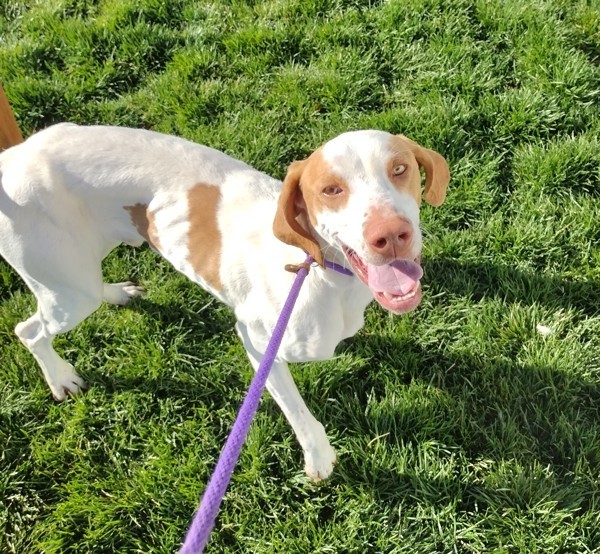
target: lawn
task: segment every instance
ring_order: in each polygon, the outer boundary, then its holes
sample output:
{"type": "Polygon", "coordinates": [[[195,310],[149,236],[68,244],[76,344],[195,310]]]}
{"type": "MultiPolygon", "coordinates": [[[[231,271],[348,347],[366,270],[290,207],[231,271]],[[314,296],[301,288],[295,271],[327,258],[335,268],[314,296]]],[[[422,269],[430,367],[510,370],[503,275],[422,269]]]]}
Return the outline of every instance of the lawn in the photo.
{"type": "MultiPolygon", "coordinates": [[[[335,360],[292,367],[299,389],[337,448],[339,460],[331,480],[315,486],[302,473],[302,453],[277,406],[265,394],[221,510],[207,553],[600,553],[600,2],[567,0],[253,0],[0,0],[0,78],[25,136],[58,121],[127,125],[179,135],[223,150],[279,178],[289,164],[340,132],[372,127],[406,135],[447,157],[453,177],[445,205],[421,210],[425,235],[423,301],[416,311],[398,318],[370,305],[364,329],[340,346],[335,360]]],[[[13,271],[0,259],[0,553],[173,553],[180,544],[253,372],[233,331],[233,314],[147,249],[119,248],[104,261],[107,281],[137,280],[149,294],[126,309],[105,305],[73,331],[56,340],[57,350],[76,365],[91,387],[84,395],[55,404],[35,362],[14,336],[13,327],[33,310],[33,297],[13,271]]]]}

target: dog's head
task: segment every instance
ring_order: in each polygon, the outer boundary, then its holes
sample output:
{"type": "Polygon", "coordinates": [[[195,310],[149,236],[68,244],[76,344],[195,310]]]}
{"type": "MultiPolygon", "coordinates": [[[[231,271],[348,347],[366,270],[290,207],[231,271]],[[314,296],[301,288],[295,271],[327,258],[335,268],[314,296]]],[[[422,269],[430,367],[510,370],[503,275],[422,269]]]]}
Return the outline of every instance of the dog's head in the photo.
{"type": "Polygon", "coordinates": [[[331,250],[342,252],[355,273],[372,291],[376,300],[388,310],[399,313],[413,309],[420,301],[421,256],[422,237],[419,225],[419,211],[422,195],[429,204],[437,206],[443,203],[450,177],[447,163],[440,154],[422,147],[404,136],[397,136],[379,131],[355,131],[340,135],[319,148],[306,160],[292,163],[283,184],[273,228],[275,236],[284,242],[303,249],[322,265],[326,256],[334,254],[331,250]],[[425,186],[422,194],[420,167],[425,170],[425,186]]]}

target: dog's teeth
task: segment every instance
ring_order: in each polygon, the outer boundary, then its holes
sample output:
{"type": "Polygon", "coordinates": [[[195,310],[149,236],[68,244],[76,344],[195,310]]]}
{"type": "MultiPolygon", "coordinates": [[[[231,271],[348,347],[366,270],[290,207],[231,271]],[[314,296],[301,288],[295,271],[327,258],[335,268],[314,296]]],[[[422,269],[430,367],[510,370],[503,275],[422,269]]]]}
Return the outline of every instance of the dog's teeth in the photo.
{"type": "Polygon", "coordinates": [[[382,295],[388,300],[392,302],[398,303],[400,302],[411,298],[414,297],[417,291],[413,290],[405,295],[395,295],[391,293],[387,292],[383,292],[382,295]]]}

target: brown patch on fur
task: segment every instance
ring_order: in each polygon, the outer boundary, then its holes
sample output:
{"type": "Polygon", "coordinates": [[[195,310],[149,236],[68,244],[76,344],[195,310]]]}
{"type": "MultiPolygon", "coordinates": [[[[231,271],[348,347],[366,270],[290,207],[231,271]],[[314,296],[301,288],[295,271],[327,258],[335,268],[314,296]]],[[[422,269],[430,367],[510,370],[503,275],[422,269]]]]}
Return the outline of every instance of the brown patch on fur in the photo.
{"type": "Polygon", "coordinates": [[[129,212],[133,224],[139,233],[151,247],[160,252],[161,248],[153,213],[148,210],[148,206],[144,204],[139,203],[132,206],[125,206],[124,209],[129,212]]]}
{"type": "Polygon", "coordinates": [[[425,170],[425,188],[423,196],[427,202],[433,206],[439,206],[444,202],[450,178],[449,166],[443,156],[432,150],[423,147],[403,135],[399,135],[392,138],[393,145],[403,144],[403,149],[408,149],[414,156],[419,166],[425,170]]]}
{"type": "Polygon", "coordinates": [[[344,179],[332,171],[329,165],[323,157],[322,150],[320,147],[308,159],[304,171],[301,178],[300,186],[305,203],[308,209],[308,215],[312,223],[316,223],[316,214],[323,210],[332,211],[339,211],[346,207],[349,200],[349,187],[344,179]],[[325,188],[332,186],[338,187],[343,190],[341,194],[333,196],[328,196],[323,192],[325,188]]]}
{"type": "Polygon", "coordinates": [[[273,231],[276,237],[283,242],[299,247],[308,253],[320,264],[324,265],[324,258],[317,240],[310,234],[310,227],[316,225],[317,214],[322,211],[339,211],[347,205],[349,197],[348,185],[344,180],[333,172],[323,157],[320,147],[306,160],[293,162],[288,170],[279,199],[277,211],[273,227],[273,231]],[[329,195],[324,193],[325,187],[337,187],[341,188],[341,193],[336,195],[329,195]]]}
{"type": "Polygon", "coordinates": [[[198,183],[191,188],[188,193],[188,213],[189,221],[188,244],[189,260],[196,274],[205,280],[212,287],[217,290],[222,290],[220,275],[221,251],[221,236],[217,221],[217,210],[221,195],[219,187],[198,183]]]}
{"type": "Polygon", "coordinates": [[[306,215],[306,207],[300,186],[300,179],[309,160],[293,162],[289,168],[278,199],[278,203],[272,229],[275,237],[286,244],[300,248],[313,257],[320,265],[324,266],[324,258],[317,240],[311,235],[306,215]]]}
{"type": "Polygon", "coordinates": [[[388,178],[397,190],[410,194],[415,200],[418,206],[421,206],[421,177],[418,164],[414,154],[402,137],[394,136],[391,140],[391,148],[392,156],[388,159],[386,167],[386,173],[388,178]],[[405,172],[399,175],[394,175],[394,169],[401,165],[407,166],[405,172]]]}

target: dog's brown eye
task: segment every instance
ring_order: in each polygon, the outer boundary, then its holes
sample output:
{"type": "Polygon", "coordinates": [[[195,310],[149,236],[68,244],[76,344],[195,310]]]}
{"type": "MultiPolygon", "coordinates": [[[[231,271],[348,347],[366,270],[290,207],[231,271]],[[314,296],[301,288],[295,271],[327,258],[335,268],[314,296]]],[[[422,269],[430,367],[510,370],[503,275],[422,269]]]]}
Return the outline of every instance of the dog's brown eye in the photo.
{"type": "Polygon", "coordinates": [[[393,168],[392,173],[394,176],[398,176],[404,174],[407,168],[408,167],[404,164],[399,164],[393,168]]]}
{"type": "Polygon", "coordinates": [[[322,191],[326,196],[336,196],[342,193],[343,193],[343,189],[337,185],[330,185],[325,187],[322,191]]]}

